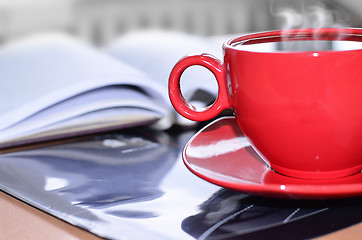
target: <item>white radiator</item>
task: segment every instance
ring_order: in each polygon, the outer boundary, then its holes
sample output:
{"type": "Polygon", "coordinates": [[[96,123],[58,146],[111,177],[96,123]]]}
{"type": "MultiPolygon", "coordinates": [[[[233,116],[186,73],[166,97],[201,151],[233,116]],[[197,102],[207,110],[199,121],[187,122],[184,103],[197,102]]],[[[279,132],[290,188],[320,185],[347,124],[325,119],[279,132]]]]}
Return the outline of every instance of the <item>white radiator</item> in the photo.
{"type": "Polygon", "coordinates": [[[125,0],[121,1],[109,1],[106,5],[100,1],[96,1],[92,3],[83,4],[76,6],[77,19],[76,32],[85,39],[90,39],[101,44],[106,43],[123,33],[128,31],[149,28],[160,28],[181,31],[203,35],[215,35],[244,32],[253,30],[259,24],[265,24],[269,16],[267,6],[261,3],[257,0],[250,1],[234,0],[181,0],[177,1],[173,0],[125,0]],[[259,12],[253,14],[253,10],[259,12]]]}

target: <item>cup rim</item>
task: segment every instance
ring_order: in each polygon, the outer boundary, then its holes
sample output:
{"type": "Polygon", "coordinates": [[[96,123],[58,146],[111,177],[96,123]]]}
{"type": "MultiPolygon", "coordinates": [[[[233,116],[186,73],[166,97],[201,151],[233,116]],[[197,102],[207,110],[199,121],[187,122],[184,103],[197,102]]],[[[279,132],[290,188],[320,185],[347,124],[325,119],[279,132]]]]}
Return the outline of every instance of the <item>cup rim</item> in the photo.
{"type": "Polygon", "coordinates": [[[290,41],[301,40],[311,40],[311,38],[318,38],[318,40],[347,40],[351,41],[362,42],[362,28],[304,28],[300,29],[276,30],[270,31],[266,31],[247,34],[232,38],[227,41],[223,44],[223,50],[229,49],[235,51],[246,52],[258,54],[283,54],[287,53],[302,54],[310,52],[316,53],[327,52],[347,52],[362,51],[362,48],[355,49],[341,50],[325,50],[315,51],[311,50],[303,51],[281,51],[275,52],[261,51],[257,51],[241,49],[236,46],[242,42],[254,41],[248,44],[253,44],[265,42],[280,42],[284,40],[290,41]]]}

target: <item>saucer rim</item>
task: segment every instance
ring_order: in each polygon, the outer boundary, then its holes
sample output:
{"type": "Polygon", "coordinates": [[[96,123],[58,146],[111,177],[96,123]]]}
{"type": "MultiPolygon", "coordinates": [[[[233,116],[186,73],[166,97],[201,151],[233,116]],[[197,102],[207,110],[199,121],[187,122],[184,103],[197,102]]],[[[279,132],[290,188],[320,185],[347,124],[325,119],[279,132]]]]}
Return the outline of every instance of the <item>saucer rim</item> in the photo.
{"type": "MultiPolygon", "coordinates": [[[[283,184],[279,183],[261,183],[253,182],[240,178],[234,178],[237,180],[232,182],[213,177],[207,174],[197,166],[192,164],[189,160],[186,153],[187,150],[194,140],[208,128],[224,120],[231,119],[235,120],[235,117],[229,116],[221,117],[209,123],[192,136],[185,146],[182,152],[182,158],[185,165],[193,174],[209,182],[219,186],[243,192],[259,195],[274,197],[306,199],[323,199],[340,198],[357,197],[362,195],[362,181],[354,183],[342,184],[344,183],[336,184],[330,184],[326,185],[322,184],[312,184],[313,179],[300,179],[300,181],[305,181],[307,184],[299,184],[287,183],[283,184]]],[[[362,171],[351,175],[339,178],[342,179],[347,179],[352,177],[356,177],[356,175],[362,175],[362,171]]],[[[268,167],[266,173],[282,175],[272,170],[268,164],[268,167]]],[[[283,177],[294,179],[291,177],[283,175],[283,177]]],[[[230,179],[232,177],[221,174],[230,179]]],[[[212,170],[213,173],[219,173],[213,170],[212,170]]],[[[330,179],[335,181],[335,178],[330,179]]]]}

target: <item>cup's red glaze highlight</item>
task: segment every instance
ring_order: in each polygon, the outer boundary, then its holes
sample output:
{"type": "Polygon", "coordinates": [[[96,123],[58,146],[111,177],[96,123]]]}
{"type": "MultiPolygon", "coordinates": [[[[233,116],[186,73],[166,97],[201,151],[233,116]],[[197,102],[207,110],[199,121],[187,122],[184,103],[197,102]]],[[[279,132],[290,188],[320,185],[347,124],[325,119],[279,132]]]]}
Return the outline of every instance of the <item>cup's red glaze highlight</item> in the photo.
{"type": "Polygon", "coordinates": [[[284,31],[273,31],[246,35],[229,41],[224,44],[224,59],[223,63],[213,57],[204,54],[185,57],[178,62],[171,73],[169,81],[169,92],[171,101],[175,109],[182,115],[192,120],[201,121],[210,119],[218,115],[222,110],[231,108],[241,129],[257,151],[276,172],[298,178],[336,178],[358,173],[362,168],[362,49],[351,50],[266,52],[259,52],[239,49],[236,44],[250,45],[265,42],[312,40],[336,40],[362,42],[362,29],[332,29],[303,29],[284,31]],[[215,75],[219,88],[217,99],[214,104],[205,109],[199,109],[188,104],[182,96],[179,83],[183,70],[192,65],[201,65],[207,68],[215,75]]]}

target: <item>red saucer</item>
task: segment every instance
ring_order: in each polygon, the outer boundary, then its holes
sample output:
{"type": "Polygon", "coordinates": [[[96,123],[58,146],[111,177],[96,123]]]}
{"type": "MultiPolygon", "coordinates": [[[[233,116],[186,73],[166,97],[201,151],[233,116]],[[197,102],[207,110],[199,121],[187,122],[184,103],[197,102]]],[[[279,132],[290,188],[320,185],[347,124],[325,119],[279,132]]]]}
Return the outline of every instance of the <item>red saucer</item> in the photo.
{"type": "Polygon", "coordinates": [[[287,198],[310,199],[318,199],[341,198],[353,197],[362,195],[362,173],[342,178],[318,180],[302,179],[293,178],[281,175],[273,171],[258,155],[250,145],[240,130],[234,117],[223,117],[211,123],[198,132],[187,144],[183,152],[183,156],[184,162],[188,169],[196,175],[210,182],[223,187],[258,195],[287,198]]]}

